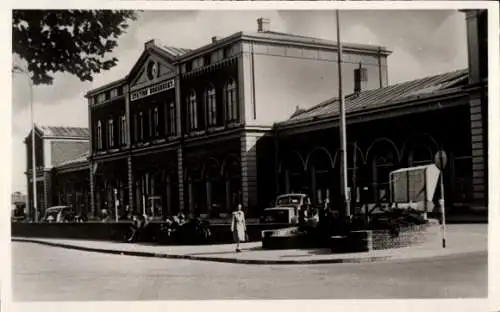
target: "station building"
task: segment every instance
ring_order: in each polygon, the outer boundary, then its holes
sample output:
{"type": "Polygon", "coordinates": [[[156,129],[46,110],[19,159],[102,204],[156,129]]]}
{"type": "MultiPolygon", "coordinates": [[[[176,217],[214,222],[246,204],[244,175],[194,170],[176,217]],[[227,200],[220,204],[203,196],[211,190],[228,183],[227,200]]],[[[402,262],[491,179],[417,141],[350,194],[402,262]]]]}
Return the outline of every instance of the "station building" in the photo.
{"type": "MultiPolygon", "coordinates": [[[[338,112],[337,42],[272,31],[269,19],[259,19],[257,32],[239,32],[224,38],[215,37],[206,45],[194,50],[166,46],[156,40],[146,41],[143,52],[126,77],[88,92],[90,149],[87,161],[79,155],[73,164],[70,160],[60,172],[89,178],[89,214],[95,215],[102,209],[113,211],[117,199],[121,214],[127,207],[159,217],[182,211],[210,219],[225,218],[237,203],[242,203],[250,216],[257,216],[278,194],[295,191],[307,192],[317,204],[328,198],[334,205],[339,201],[338,112]]],[[[465,206],[485,210],[487,206],[487,88],[487,11],[466,11],[468,36],[469,67],[465,69],[388,86],[387,59],[391,52],[380,46],[344,44],[342,66],[344,89],[346,93],[349,182],[353,201],[381,201],[387,192],[388,174],[393,169],[432,162],[435,151],[444,149],[450,158],[445,171],[447,203],[451,207],[465,206]]]]}

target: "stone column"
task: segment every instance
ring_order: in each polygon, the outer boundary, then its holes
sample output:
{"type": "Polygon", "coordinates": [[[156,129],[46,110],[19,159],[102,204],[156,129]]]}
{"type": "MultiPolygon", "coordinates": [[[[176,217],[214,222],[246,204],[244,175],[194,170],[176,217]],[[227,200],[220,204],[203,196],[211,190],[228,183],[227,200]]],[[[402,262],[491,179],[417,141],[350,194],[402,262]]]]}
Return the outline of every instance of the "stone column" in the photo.
{"type": "Polygon", "coordinates": [[[94,167],[94,162],[90,160],[89,165],[89,179],[90,199],[90,208],[91,216],[96,216],[95,194],[95,179],[93,167],[94,167]]]}
{"type": "Polygon", "coordinates": [[[483,115],[480,94],[476,95],[471,95],[470,102],[470,124],[471,130],[472,162],[472,192],[474,204],[486,209],[486,188],[485,165],[486,164],[485,157],[485,132],[487,131],[483,122],[483,115]]]}
{"type": "Polygon", "coordinates": [[[183,149],[181,145],[177,150],[177,157],[178,177],[178,184],[179,204],[179,211],[183,211],[185,209],[184,204],[184,170],[183,153],[183,149]]]}
{"type": "Polygon", "coordinates": [[[241,137],[241,180],[242,202],[243,206],[249,211],[256,210],[258,203],[257,173],[257,141],[263,135],[260,133],[243,133],[241,137]]]}
{"type": "Polygon", "coordinates": [[[140,211],[136,209],[138,208],[137,207],[133,207],[134,203],[133,198],[134,200],[134,184],[133,177],[132,158],[130,154],[128,157],[127,155],[127,175],[128,195],[128,200],[129,204],[133,211],[140,211]]]}

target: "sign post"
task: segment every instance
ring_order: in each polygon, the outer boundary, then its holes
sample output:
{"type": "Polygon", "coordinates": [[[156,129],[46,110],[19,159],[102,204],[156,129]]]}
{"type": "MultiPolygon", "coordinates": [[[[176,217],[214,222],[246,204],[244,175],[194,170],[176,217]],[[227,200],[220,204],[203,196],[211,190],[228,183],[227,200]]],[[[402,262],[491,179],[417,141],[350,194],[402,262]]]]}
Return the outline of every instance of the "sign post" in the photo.
{"type": "Polygon", "coordinates": [[[442,150],[437,152],[435,156],[434,161],[436,165],[441,172],[440,182],[441,198],[439,201],[441,212],[441,219],[442,239],[442,247],[446,249],[446,228],[445,207],[444,184],[444,169],[447,163],[447,154],[442,150]]]}

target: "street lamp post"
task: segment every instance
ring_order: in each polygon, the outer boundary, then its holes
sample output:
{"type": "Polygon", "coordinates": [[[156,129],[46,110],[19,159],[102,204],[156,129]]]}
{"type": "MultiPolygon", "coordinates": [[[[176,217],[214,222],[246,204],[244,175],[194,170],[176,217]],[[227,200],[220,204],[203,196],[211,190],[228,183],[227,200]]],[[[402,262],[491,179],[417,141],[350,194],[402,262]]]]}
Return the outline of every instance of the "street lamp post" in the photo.
{"type": "Polygon", "coordinates": [[[349,197],[348,194],[347,164],[346,150],[347,148],[346,135],[346,122],[345,101],[343,92],[342,69],[342,45],[340,37],[340,12],[337,8],[336,13],[337,46],[338,70],[338,82],[339,114],[340,142],[340,161],[341,165],[340,169],[341,177],[341,195],[343,200],[345,216],[349,219],[351,215],[349,197]]]}
{"type": "Polygon", "coordinates": [[[32,179],[33,199],[34,221],[36,222],[38,221],[37,200],[37,193],[36,178],[37,174],[36,165],[35,139],[35,129],[34,114],[33,91],[33,86],[31,78],[27,71],[18,66],[14,66],[12,72],[19,74],[24,74],[28,79],[29,84],[30,88],[30,102],[31,124],[32,129],[31,134],[32,152],[31,150],[32,164],[31,175],[32,179]]]}

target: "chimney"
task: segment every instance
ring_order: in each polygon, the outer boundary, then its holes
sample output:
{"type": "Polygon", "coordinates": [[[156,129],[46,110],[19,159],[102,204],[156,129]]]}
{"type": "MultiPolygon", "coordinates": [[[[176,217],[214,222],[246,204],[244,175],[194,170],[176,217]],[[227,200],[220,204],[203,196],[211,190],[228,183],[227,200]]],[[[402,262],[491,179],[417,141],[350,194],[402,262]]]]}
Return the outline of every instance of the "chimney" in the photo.
{"type": "Polygon", "coordinates": [[[213,36],[211,39],[212,44],[213,43],[215,43],[221,38],[217,36],[213,36]]]}
{"type": "Polygon", "coordinates": [[[152,39],[146,42],[145,43],[144,45],[146,49],[151,47],[155,45],[156,45],[156,43],[155,39],[152,39]]]}
{"type": "Polygon", "coordinates": [[[270,19],[266,18],[258,18],[257,20],[258,26],[258,30],[259,32],[263,32],[270,31],[270,19]]]}
{"type": "Polygon", "coordinates": [[[362,67],[362,63],[359,63],[359,68],[355,69],[354,72],[354,93],[358,94],[359,93],[367,89],[367,69],[362,67]]]}

